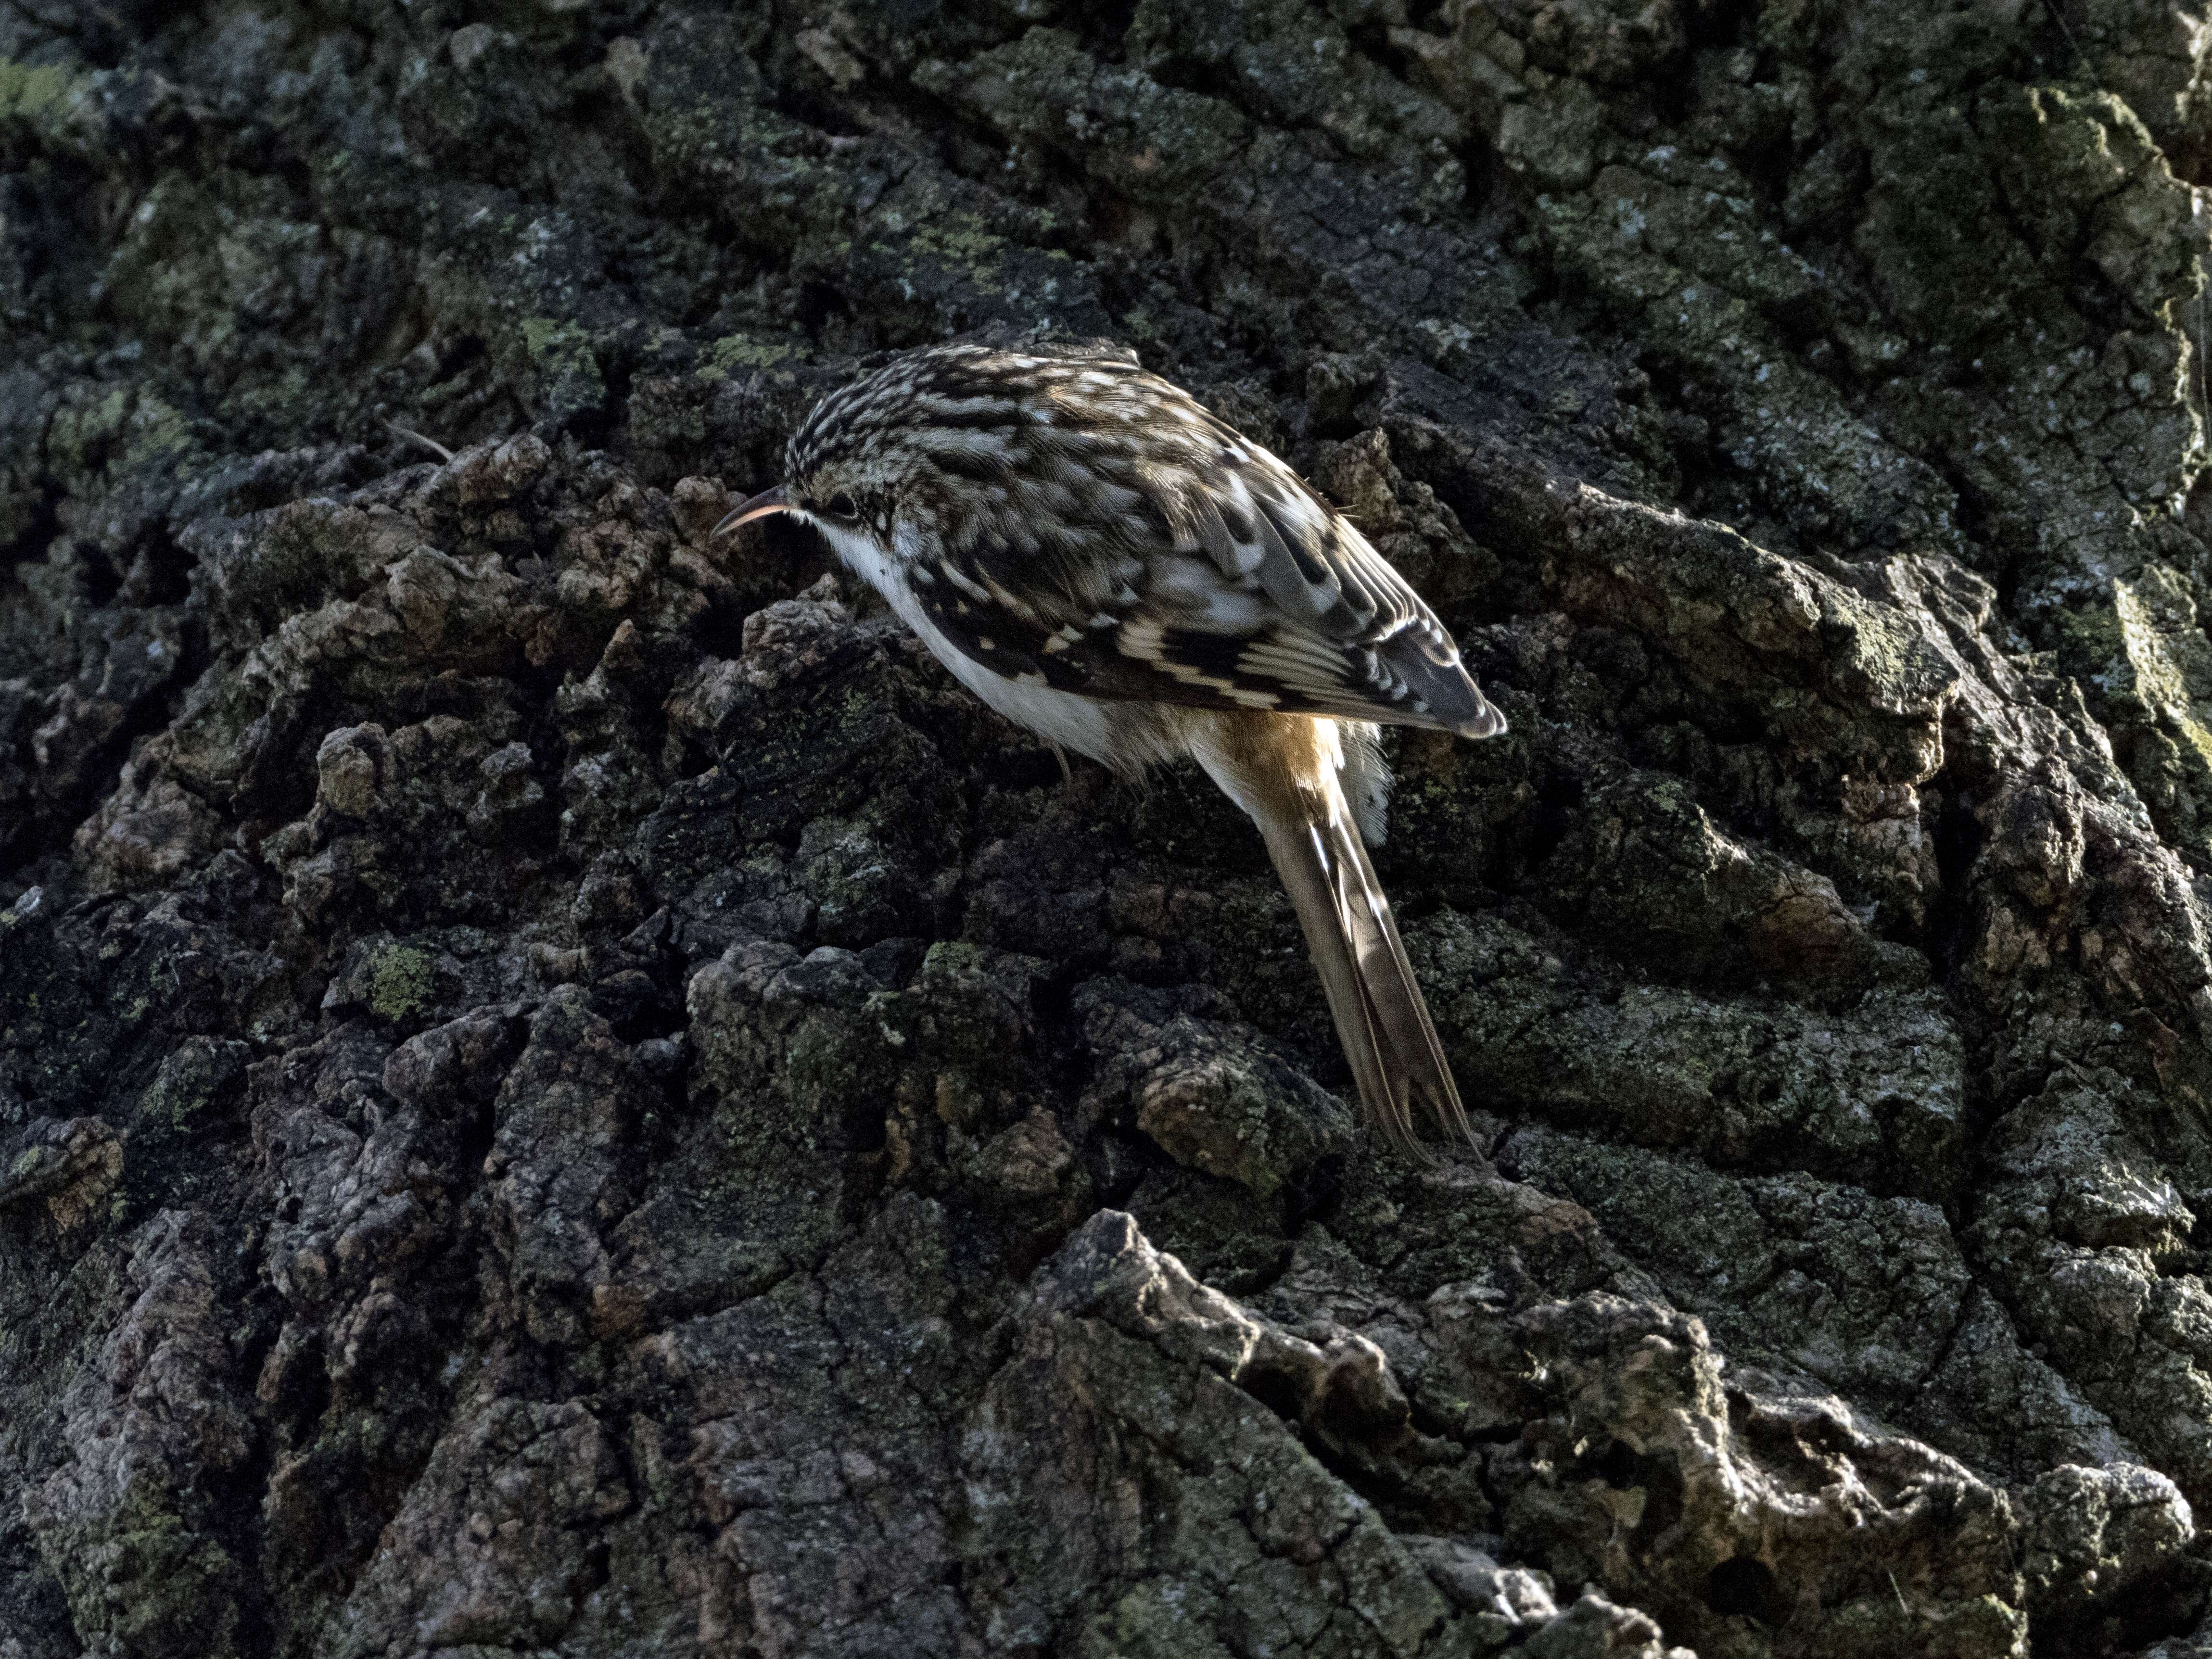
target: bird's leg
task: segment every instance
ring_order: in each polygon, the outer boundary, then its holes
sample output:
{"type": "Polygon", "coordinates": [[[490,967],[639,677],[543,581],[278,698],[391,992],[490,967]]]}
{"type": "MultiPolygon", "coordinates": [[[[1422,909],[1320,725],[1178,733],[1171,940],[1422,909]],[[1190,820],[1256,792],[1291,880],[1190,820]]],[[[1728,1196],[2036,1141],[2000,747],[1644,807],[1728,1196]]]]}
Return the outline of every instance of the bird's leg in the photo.
{"type": "Polygon", "coordinates": [[[1048,741],[1048,744],[1058,762],[1062,775],[1064,788],[1070,789],[1073,787],[1073,774],[1065,751],[1058,743],[1048,741]]]}

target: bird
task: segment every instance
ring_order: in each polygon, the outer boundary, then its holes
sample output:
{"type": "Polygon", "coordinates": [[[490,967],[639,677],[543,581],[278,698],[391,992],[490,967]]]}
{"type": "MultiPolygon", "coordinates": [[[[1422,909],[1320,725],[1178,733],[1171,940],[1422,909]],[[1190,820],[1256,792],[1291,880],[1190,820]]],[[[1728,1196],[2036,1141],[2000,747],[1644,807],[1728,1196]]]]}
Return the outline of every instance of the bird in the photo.
{"type": "Polygon", "coordinates": [[[966,689],[1018,726],[1134,781],[1155,765],[1189,757],[1255,823],[1292,904],[1364,1109],[1389,1140],[1419,1153],[1416,1108],[1451,1136],[1472,1138],[1456,1085],[1367,849],[1382,842],[1391,776],[1379,746],[1380,725],[1398,724],[1487,739],[1507,729],[1435,613],[1349,520],[1276,455],[1120,349],[945,343],[907,350],[822,398],[789,438],[783,481],[729,511],[714,537],[777,514],[812,526],[966,689]]]}

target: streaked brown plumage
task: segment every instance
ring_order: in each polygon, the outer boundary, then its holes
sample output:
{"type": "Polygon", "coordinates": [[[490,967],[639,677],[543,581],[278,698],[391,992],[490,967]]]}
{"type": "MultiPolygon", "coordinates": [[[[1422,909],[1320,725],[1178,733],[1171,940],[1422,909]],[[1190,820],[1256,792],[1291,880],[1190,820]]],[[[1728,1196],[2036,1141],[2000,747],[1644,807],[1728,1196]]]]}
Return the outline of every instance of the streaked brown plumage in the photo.
{"type": "Polygon", "coordinates": [[[1381,842],[1390,777],[1376,746],[1376,722],[1412,724],[1482,738],[1504,729],[1433,613],[1356,530],[1279,459],[1168,383],[1118,356],[951,346],[911,351],[822,401],[789,443],[787,483],[733,511],[717,532],[771,512],[788,512],[817,526],[846,563],[876,587],[962,683],[1017,723],[1132,777],[1156,762],[1190,755],[1255,821],[1294,903],[1364,1103],[1394,1141],[1410,1143],[1415,1102],[1455,1133],[1468,1127],[1456,1090],[1364,843],[1381,842]]]}

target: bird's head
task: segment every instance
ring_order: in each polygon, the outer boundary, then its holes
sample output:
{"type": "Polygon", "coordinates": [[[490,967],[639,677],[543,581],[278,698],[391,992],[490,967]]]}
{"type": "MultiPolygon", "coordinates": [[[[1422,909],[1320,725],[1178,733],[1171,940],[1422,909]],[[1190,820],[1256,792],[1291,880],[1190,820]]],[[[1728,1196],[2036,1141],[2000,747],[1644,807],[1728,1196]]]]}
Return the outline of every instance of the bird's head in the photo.
{"type": "Polygon", "coordinates": [[[887,544],[890,539],[892,515],[898,495],[898,478],[884,469],[871,467],[849,458],[790,466],[788,481],[755,495],[738,506],[714,526],[716,538],[746,524],[779,513],[812,525],[836,540],[846,536],[866,537],[887,544]]]}
{"type": "Polygon", "coordinates": [[[816,526],[835,543],[861,537],[888,549],[898,519],[932,519],[952,507],[1005,503],[1011,477],[1024,456],[1018,439],[1032,391],[1018,374],[995,382],[978,367],[998,360],[977,348],[951,348],[901,359],[827,397],[808,416],[787,445],[784,483],[744,502],[715,526],[716,536],[766,515],[784,513],[816,526]]]}

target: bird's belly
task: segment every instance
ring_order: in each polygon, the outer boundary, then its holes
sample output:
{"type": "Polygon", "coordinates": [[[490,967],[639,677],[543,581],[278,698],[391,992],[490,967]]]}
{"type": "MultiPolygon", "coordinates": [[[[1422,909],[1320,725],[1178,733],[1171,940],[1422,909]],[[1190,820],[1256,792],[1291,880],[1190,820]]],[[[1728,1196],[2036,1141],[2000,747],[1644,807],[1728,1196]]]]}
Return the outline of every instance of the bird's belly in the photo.
{"type": "Polygon", "coordinates": [[[962,684],[1006,719],[1049,741],[1110,765],[1115,763],[1109,711],[1098,702],[1047,686],[1026,684],[1001,676],[957,651],[924,617],[915,631],[962,684]]]}
{"type": "Polygon", "coordinates": [[[907,583],[875,545],[860,537],[842,535],[831,538],[846,562],[884,597],[896,613],[962,684],[1006,719],[1048,740],[1121,770],[1131,759],[1121,752],[1127,745],[1115,742],[1113,711],[1090,699],[1047,686],[1026,684],[1002,676],[958,650],[933,623],[907,583]]]}

